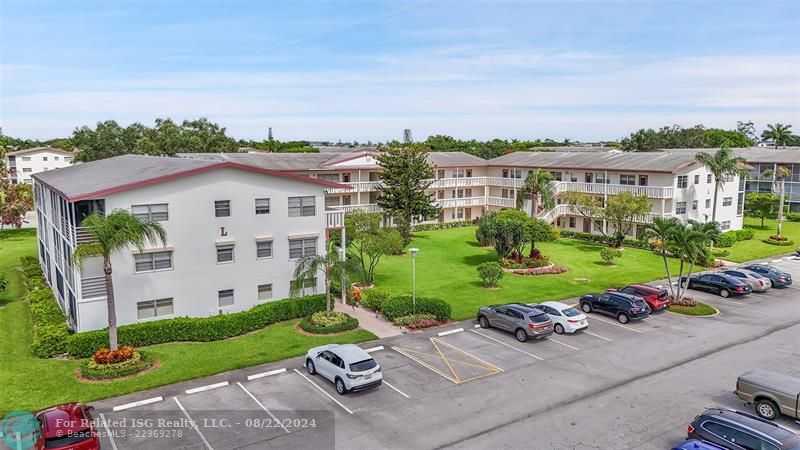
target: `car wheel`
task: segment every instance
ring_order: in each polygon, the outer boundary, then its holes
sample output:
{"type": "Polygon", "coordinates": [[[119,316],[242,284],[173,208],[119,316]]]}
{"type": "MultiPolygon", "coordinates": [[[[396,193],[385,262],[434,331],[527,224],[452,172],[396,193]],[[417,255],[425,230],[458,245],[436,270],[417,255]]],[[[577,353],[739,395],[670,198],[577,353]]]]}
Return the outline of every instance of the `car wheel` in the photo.
{"type": "Polygon", "coordinates": [[[528,338],[528,336],[525,330],[521,329],[517,329],[515,333],[516,339],[520,342],[526,342],[528,338]]]}
{"type": "Polygon", "coordinates": [[[630,320],[628,315],[624,313],[620,313],[617,317],[618,321],[623,324],[625,324],[629,322],[629,320],[630,320]]]}
{"type": "Polygon", "coordinates": [[[337,393],[340,395],[344,395],[347,393],[347,389],[342,379],[338,377],[337,377],[335,381],[335,385],[337,393]]]}
{"type": "Polygon", "coordinates": [[[562,334],[564,333],[564,329],[563,325],[559,324],[555,324],[554,326],[554,330],[556,334],[562,334]]]}
{"type": "Polygon", "coordinates": [[[591,313],[592,311],[592,306],[588,303],[583,303],[581,304],[581,308],[584,312],[588,313],[591,313]]]}
{"type": "Polygon", "coordinates": [[[727,298],[730,296],[730,292],[726,289],[722,289],[720,292],[720,296],[724,297],[722,298],[727,298]]]}
{"type": "Polygon", "coordinates": [[[481,316],[479,319],[479,323],[480,327],[486,329],[490,327],[489,321],[488,320],[485,316],[481,316]]]}
{"type": "Polygon", "coordinates": [[[316,373],[315,366],[312,360],[311,359],[307,359],[306,363],[306,367],[307,371],[310,375],[315,375],[316,373]]]}
{"type": "Polygon", "coordinates": [[[779,409],[775,403],[770,400],[766,399],[760,399],[756,404],[755,408],[757,415],[765,419],[770,420],[775,420],[780,417],[780,413],[779,409]]]}
{"type": "Polygon", "coordinates": [[[681,287],[684,288],[684,289],[688,287],[688,282],[686,281],[682,281],[681,283],[681,287]]]}

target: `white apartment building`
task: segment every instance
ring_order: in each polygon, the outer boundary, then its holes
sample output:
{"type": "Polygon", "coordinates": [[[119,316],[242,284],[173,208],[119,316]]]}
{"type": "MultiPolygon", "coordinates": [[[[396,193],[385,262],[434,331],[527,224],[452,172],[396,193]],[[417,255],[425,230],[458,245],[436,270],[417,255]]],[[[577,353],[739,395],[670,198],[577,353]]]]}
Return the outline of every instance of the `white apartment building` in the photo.
{"type": "MultiPolygon", "coordinates": [[[[202,317],[248,309],[257,304],[288,297],[296,259],[306,255],[324,253],[327,229],[343,226],[343,212],[325,210],[325,188],[338,189],[346,186],[318,178],[300,177],[289,173],[226,161],[198,160],[127,155],[73,166],[35,175],[35,200],[38,219],[39,260],[47,279],[75,331],[103,328],[107,325],[106,293],[101,258],[90,258],[79,268],[69,259],[76,245],[90,239],[81,225],[84,217],[94,211],[110,212],[116,209],[126,209],[141,217],[160,221],[168,233],[167,242],[139,250],[132,248],[112,256],[117,319],[120,325],[179,316],[202,317]]],[[[308,294],[319,291],[314,283],[307,286],[308,294]]]]}
{"type": "Polygon", "coordinates": [[[33,175],[46,171],[60,168],[72,165],[73,153],[61,149],[48,147],[35,147],[6,153],[5,160],[5,166],[8,170],[12,183],[32,183],[32,179],[33,175]]]}

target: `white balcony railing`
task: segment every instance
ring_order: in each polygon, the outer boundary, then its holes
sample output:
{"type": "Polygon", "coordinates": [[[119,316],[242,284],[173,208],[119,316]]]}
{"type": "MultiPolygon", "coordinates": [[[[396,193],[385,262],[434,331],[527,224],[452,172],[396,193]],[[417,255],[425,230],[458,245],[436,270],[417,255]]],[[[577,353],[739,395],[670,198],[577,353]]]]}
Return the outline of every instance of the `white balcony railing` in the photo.
{"type": "Polygon", "coordinates": [[[350,205],[330,206],[327,208],[330,210],[340,211],[346,214],[347,213],[355,211],[361,211],[373,213],[382,211],[380,207],[376,204],[358,204],[354,205],[350,205]]]}
{"type": "Polygon", "coordinates": [[[325,211],[326,221],[326,228],[340,228],[344,227],[344,217],[345,213],[342,210],[328,209],[325,211]]]}
{"type": "Polygon", "coordinates": [[[601,195],[605,194],[612,195],[616,195],[624,192],[628,192],[638,196],[643,195],[649,198],[672,198],[673,194],[673,187],[639,186],[615,184],[587,183],[585,182],[566,182],[562,181],[556,183],[555,189],[557,193],[568,192],[581,192],[601,195]]]}
{"type": "Polygon", "coordinates": [[[450,199],[437,199],[435,200],[438,205],[443,208],[456,208],[463,207],[480,206],[484,206],[486,203],[485,197],[481,196],[481,197],[452,198],[450,199]]]}
{"type": "Polygon", "coordinates": [[[487,197],[487,206],[496,206],[508,208],[512,208],[516,206],[516,200],[512,198],[492,197],[487,197]]]}
{"type": "MultiPolygon", "coordinates": [[[[551,209],[540,212],[537,217],[548,222],[553,222],[557,218],[561,216],[570,215],[576,216],[580,214],[574,206],[565,204],[560,204],[551,209]]],[[[667,218],[673,215],[670,213],[649,213],[641,216],[636,216],[633,218],[633,222],[638,223],[652,223],[654,217],[662,217],[667,218]]]]}

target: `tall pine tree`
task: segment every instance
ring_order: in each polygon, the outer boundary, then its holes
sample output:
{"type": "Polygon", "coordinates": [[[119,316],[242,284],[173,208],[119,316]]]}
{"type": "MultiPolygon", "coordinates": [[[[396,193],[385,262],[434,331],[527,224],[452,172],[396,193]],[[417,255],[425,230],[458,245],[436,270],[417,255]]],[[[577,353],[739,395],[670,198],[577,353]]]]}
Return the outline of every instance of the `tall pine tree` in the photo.
{"type": "Polygon", "coordinates": [[[428,164],[426,157],[427,153],[423,148],[413,146],[392,146],[385,148],[377,160],[383,169],[381,176],[382,182],[379,188],[380,195],[376,203],[392,218],[406,245],[410,242],[410,232],[411,224],[415,221],[428,220],[437,217],[439,210],[434,201],[426,191],[432,184],[435,172],[432,166],[428,164]]]}

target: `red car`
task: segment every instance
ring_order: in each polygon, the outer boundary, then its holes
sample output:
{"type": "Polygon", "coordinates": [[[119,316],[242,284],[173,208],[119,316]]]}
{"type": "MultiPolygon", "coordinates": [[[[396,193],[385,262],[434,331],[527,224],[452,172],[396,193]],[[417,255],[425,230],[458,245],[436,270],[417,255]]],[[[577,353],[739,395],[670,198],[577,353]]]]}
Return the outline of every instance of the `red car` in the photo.
{"type": "Polygon", "coordinates": [[[617,291],[642,297],[653,312],[666,309],[669,305],[668,290],[656,288],[645,285],[633,284],[619,289],[610,289],[607,291],[617,291]]]}
{"type": "Polygon", "coordinates": [[[100,443],[93,422],[91,413],[94,408],[81,403],[67,403],[48,408],[34,414],[40,426],[40,432],[36,444],[36,449],[100,450],[100,443]]]}

